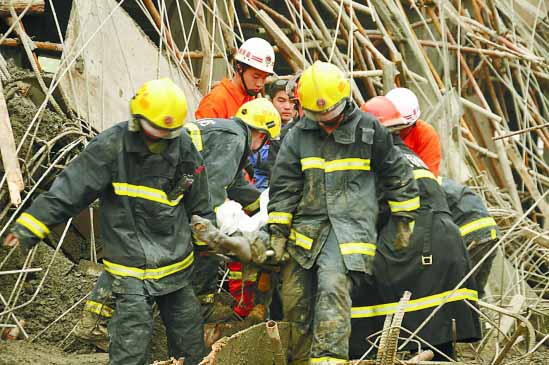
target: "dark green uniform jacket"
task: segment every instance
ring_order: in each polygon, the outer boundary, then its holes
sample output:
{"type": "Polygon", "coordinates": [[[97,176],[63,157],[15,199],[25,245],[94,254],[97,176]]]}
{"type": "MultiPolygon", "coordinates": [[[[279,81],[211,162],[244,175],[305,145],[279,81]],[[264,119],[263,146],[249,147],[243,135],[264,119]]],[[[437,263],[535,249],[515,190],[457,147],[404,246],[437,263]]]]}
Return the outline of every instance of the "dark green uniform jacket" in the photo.
{"type": "Polygon", "coordinates": [[[213,214],[209,200],[207,177],[202,158],[186,133],[169,142],[168,146],[162,154],[150,154],[140,133],[128,131],[126,122],[111,127],[93,139],[82,153],[64,169],[54,182],[50,190],[37,198],[29,209],[18,218],[14,231],[23,238],[23,244],[31,246],[49,233],[49,227],[60,223],[77,214],[98,198],[101,205],[101,235],[106,244],[104,250],[104,269],[115,277],[112,291],[123,294],[134,294],[163,295],[179,289],[189,282],[194,255],[189,222],[192,213],[211,219],[213,214]]]}
{"type": "Polygon", "coordinates": [[[330,227],[334,230],[347,270],[371,273],[376,246],[376,224],[378,213],[378,204],[376,198],[376,179],[381,182],[393,214],[414,217],[419,204],[418,191],[410,167],[404,161],[400,152],[394,147],[390,133],[372,116],[361,111],[350,102],[345,111],[345,118],[341,124],[332,134],[328,135],[313,120],[303,119],[292,128],[284,139],[272,175],[269,208],[269,224],[271,232],[280,232],[289,238],[288,250],[292,257],[305,269],[311,268],[324,242],[330,227]]]}
{"type": "MultiPolygon", "coordinates": [[[[405,146],[399,136],[395,138],[395,143],[405,156],[405,160],[413,170],[414,177],[419,187],[421,206],[418,210],[409,245],[406,249],[395,250],[393,243],[396,235],[396,228],[392,218],[380,230],[374,266],[375,291],[354,291],[352,316],[353,328],[353,347],[360,343],[360,351],[364,352],[364,337],[382,329],[384,315],[395,313],[398,302],[405,290],[413,294],[407,306],[402,326],[413,332],[440,303],[447,302],[419,333],[419,336],[431,344],[437,345],[452,342],[452,319],[456,320],[458,341],[474,341],[480,338],[480,325],[477,314],[464,301],[476,302],[478,298],[475,281],[471,279],[454,292],[453,289],[472,268],[457,226],[452,221],[444,193],[436,178],[428,169],[421,159],[405,146]],[[377,304],[373,303],[372,297],[377,292],[377,304]]],[[[410,341],[408,348],[418,347],[410,341]]],[[[389,210],[382,206],[382,211],[389,210]]],[[[358,350],[353,349],[353,355],[358,350]]]]}
{"type": "Polygon", "coordinates": [[[245,211],[251,213],[259,210],[259,198],[260,192],[244,178],[243,169],[250,153],[251,133],[247,125],[237,118],[231,119],[202,119],[192,123],[184,124],[198,150],[203,156],[208,173],[210,183],[209,188],[213,209],[224,203],[227,198],[236,201],[242,205],[245,211]]]}
{"type": "Polygon", "coordinates": [[[468,187],[460,184],[451,179],[443,177],[442,180],[442,186],[446,194],[446,198],[454,221],[459,227],[462,237],[467,245],[474,241],[478,242],[496,239],[500,234],[499,230],[495,221],[491,216],[481,198],[477,195],[468,187]]]}

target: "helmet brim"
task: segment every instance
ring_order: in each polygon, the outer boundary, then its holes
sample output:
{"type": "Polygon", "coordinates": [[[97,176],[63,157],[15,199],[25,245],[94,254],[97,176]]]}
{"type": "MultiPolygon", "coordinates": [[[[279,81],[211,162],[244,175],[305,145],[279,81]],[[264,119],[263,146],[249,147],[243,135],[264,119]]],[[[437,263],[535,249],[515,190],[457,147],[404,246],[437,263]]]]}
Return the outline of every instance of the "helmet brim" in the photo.
{"type": "Polygon", "coordinates": [[[145,133],[154,137],[161,139],[174,139],[178,137],[181,133],[182,128],[178,128],[169,130],[156,127],[151,123],[145,119],[141,118],[139,120],[141,127],[145,133]]]}
{"type": "Polygon", "coordinates": [[[341,101],[333,107],[325,111],[317,112],[319,111],[313,111],[303,108],[304,113],[307,118],[317,122],[324,122],[332,120],[338,116],[342,113],[345,107],[346,103],[346,98],[341,101]]]}

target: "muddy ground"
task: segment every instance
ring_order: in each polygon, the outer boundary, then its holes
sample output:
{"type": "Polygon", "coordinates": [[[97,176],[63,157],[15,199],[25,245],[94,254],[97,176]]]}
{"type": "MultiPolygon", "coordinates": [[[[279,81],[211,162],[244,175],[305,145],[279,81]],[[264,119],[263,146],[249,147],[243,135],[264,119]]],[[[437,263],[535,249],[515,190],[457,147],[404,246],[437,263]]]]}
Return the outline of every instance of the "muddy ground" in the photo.
{"type": "MultiPolygon", "coordinates": [[[[96,276],[83,271],[60,252],[54,260],[43,286],[33,302],[15,312],[19,320],[26,320],[25,328],[31,339],[91,291],[96,280],[96,276]]],[[[80,359],[87,359],[85,364],[90,363],[100,364],[105,363],[106,355],[93,346],[80,342],[72,334],[67,337],[74,327],[78,319],[84,304],[84,301],[53,325],[50,329],[39,337],[35,339],[33,344],[27,344],[22,341],[12,343],[0,342],[0,364],[9,363],[32,363],[32,357],[43,357],[50,349],[54,360],[59,362],[46,362],[54,364],[77,364],[80,359]],[[17,358],[20,362],[15,362],[17,358]]],[[[18,301],[19,305],[26,303],[31,299],[44,276],[44,272],[53,258],[54,249],[40,242],[32,267],[42,267],[44,271],[30,274],[25,281],[18,301]]],[[[167,359],[165,340],[165,332],[157,317],[153,339],[152,355],[154,359],[167,359]]],[[[0,277],[0,292],[7,299],[14,287],[16,275],[5,275],[0,277]]],[[[16,252],[8,261],[3,270],[12,270],[20,268],[24,259],[20,252],[16,252]]],[[[0,258],[4,258],[7,253],[6,248],[0,248],[0,258]]]]}

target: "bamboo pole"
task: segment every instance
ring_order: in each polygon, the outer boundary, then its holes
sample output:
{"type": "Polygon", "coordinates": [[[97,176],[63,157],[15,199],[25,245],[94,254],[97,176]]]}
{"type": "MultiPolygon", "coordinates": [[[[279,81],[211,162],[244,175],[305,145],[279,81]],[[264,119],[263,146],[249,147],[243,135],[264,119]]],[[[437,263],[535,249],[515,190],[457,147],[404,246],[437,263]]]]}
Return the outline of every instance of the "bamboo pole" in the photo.
{"type": "Polygon", "coordinates": [[[10,9],[11,5],[17,15],[21,14],[29,4],[30,6],[26,13],[28,15],[32,15],[43,14],[45,10],[45,0],[10,0],[5,1],[0,1],[0,17],[4,17],[11,16],[10,9]]]}
{"type": "Polygon", "coordinates": [[[20,193],[24,188],[24,183],[18,160],[15,141],[12,130],[6,102],[4,95],[1,79],[0,82],[0,150],[5,173],[7,177],[8,188],[10,196],[11,204],[18,206],[21,204],[21,197],[20,193]]]}
{"type": "MultiPolygon", "coordinates": [[[[34,41],[33,43],[36,48],[41,50],[59,52],[63,52],[63,45],[61,44],[49,42],[42,42],[34,41]]],[[[1,46],[15,47],[22,46],[23,44],[20,39],[6,38],[0,43],[0,47],[1,46]]]]}

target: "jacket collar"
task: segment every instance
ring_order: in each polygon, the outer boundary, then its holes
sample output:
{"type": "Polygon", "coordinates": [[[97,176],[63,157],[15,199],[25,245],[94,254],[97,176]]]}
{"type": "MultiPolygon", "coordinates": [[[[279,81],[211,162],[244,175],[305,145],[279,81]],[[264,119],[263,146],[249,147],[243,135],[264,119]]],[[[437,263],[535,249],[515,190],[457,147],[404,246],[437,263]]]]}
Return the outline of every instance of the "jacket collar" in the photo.
{"type": "Polygon", "coordinates": [[[245,91],[235,86],[230,79],[226,78],[225,78],[221,81],[220,85],[226,90],[226,93],[230,95],[234,101],[235,105],[241,105],[248,101],[252,100],[253,98],[248,95],[245,91]]]}
{"type": "MultiPolygon", "coordinates": [[[[130,153],[137,153],[141,155],[147,155],[151,154],[148,149],[146,145],[140,132],[132,132],[127,129],[125,131],[124,138],[125,150],[130,153]]],[[[161,156],[172,165],[176,165],[179,157],[179,143],[177,143],[178,138],[168,141],[168,145],[164,152],[161,153],[161,156]]]]}
{"type": "MultiPolygon", "coordinates": [[[[344,111],[345,115],[344,119],[338,128],[335,129],[333,133],[334,140],[338,143],[345,144],[351,144],[355,142],[356,134],[356,129],[361,117],[360,111],[354,102],[349,102],[344,111]]],[[[306,130],[322,130],[318,123],[305,117],[304,117],[296,127],[306,130]]]]}

